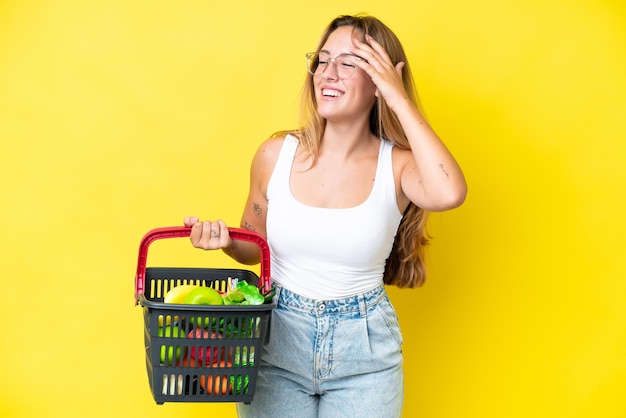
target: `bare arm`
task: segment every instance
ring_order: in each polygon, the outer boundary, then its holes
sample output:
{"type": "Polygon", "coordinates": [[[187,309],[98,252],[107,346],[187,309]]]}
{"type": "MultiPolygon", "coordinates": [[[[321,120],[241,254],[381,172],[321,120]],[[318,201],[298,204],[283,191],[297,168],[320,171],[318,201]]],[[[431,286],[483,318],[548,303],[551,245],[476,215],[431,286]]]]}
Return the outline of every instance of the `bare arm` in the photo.
{"type": "Polygon", "coordinates": [[[434,211],[440,211],[456,207],[463,203],[467,192],[467,187],[464,176],[460,167],[445,145],[423,117],[417,108],[410,100],[404,88],[402,79],[403,61],[394,66],[384,48],[372,38],[367,38],[371,46],[356,40],[353,52],[367,61],[356,63],[370,75],[377,88],[377,97],[384,99],[398,118],[409,141],[411,152],[399,152],[401,169],[400,180],[402,192],[406,198],[421,208],[434,211]]]}
{"type": "Polygon", "coordinates": [[[464,201],[467,191],[467,187],[464,176],[460,167],[445,145],[439,138],[412,103],[408,99],[406,103],[396,106],[395,111],[407,135],[411,148],[411,153],[402,161],[401,182],[402,191],[411,202],[424,209],[434,211],[441,211],[450,209],[460,206],[464,201]]]}
{"type": "MultiPolygon", "coordinates": [[[[274,138],[263,143],[256,153],[253,159],[250,172],[250,187],[248,197],[242,214],[241,227],[258,233],[265,237],[266,233],[267,200],[266,193],[268,181],[276,161],[282,140],[274,138]]],[[[192,228],[190,239],[195,247],[207,250],[220,249],[240,263],[249,265],[256,264],[260,261],[260,249],[256,244],[243,241],[232,240],[229,235],[227,225],[222,220],[210,221],[199,221],[197,217],[187,217],[183,223],[192,228]]]]}

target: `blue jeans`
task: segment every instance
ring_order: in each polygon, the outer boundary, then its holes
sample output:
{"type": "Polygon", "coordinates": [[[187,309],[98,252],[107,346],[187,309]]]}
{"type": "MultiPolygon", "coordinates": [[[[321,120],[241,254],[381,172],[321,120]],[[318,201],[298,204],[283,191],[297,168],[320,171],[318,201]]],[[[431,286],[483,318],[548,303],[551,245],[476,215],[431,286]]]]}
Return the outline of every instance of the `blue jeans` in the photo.
{"type": "Polygon", "coordinates": [[[271,315],[269,340],[262,353],[258,379],[253,401],[249,404],[237,404],[238,417],[277,418],[393,418],[401,416],[403,401],[403,376],[402,337],[396,314],[382,285],[366,293],[344,299],[321,301],[305,298],[283,288],[277,287],[278,304],[271,315]]]}

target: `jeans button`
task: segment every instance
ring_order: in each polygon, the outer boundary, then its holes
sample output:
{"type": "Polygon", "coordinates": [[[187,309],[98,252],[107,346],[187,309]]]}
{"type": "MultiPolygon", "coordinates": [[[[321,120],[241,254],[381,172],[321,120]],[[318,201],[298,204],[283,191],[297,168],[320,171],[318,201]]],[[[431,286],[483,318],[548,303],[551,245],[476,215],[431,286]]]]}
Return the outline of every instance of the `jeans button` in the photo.
{"type": "Polygon", "coordinates": [[[319,303],[321,304],[318,304],[318,310],[319,312],[323,312],[325,308],[325,305],[323,303],[319,303]]]}

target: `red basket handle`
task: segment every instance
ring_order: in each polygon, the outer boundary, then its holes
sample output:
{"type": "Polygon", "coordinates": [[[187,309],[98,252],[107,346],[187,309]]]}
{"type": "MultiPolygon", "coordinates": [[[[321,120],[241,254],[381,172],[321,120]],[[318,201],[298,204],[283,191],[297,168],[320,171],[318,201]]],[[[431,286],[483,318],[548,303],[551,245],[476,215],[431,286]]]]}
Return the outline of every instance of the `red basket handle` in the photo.
{"type": "MultiPolygon", "coordinates": [[[[184,237],[189,237],[192,227],[180,226],[173,227],[164,227],[154,229],[145,234],[140,243],[136,275],[135,280],[135,302],[137,305],[139,294],[144,294],[145,286],[145,278],[148,248],[151,243],[158,239],[184,237]]],[[[257,244],[260,248],[261,252],[260,261],[260,276],[258,286],[262,292],[267,291],[271,289],[269,245],[263,236],[258,233],[241,228],[229,228],[229,234],[232,239],[251,242],[257,244]]]]}

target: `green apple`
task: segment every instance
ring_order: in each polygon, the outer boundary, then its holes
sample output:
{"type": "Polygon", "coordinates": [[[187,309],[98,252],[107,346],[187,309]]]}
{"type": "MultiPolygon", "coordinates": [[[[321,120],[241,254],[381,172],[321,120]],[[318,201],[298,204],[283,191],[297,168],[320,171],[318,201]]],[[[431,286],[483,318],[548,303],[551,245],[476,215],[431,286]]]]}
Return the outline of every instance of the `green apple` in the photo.
{"type": "Polygon", "coordinates": [[[214,305],[223,305],[224,303],[223,299],[220,293],[216,290],[210,287],[200,286],[190,291],[187,295],[184,301],[185,304],[191,304],[214,305]]]}
{"type": "MultiPolygon", "coordinates": [[[[161,345],[160,352],[160,363],[163,365],[171,365],[180,360],[181,356],[186,348],[185,346],[172,344],[170,345],[161,345]]],[[[158,336],[161,337],[176,339],[174,338],[186,338],[185,333],[179,328],[175,326],[158,327],[158,336]]]]}
{"type": "Polygon", "coordinates": [[[206,329],[210,327],[212,324],[216,323],[216,318],[212,318],[207,316],[204,317],[204,321],[202,316],[192,316],[187,318],[188,321],[193,325],[197,324],[198,327],[201,327],[206,329]]]}

